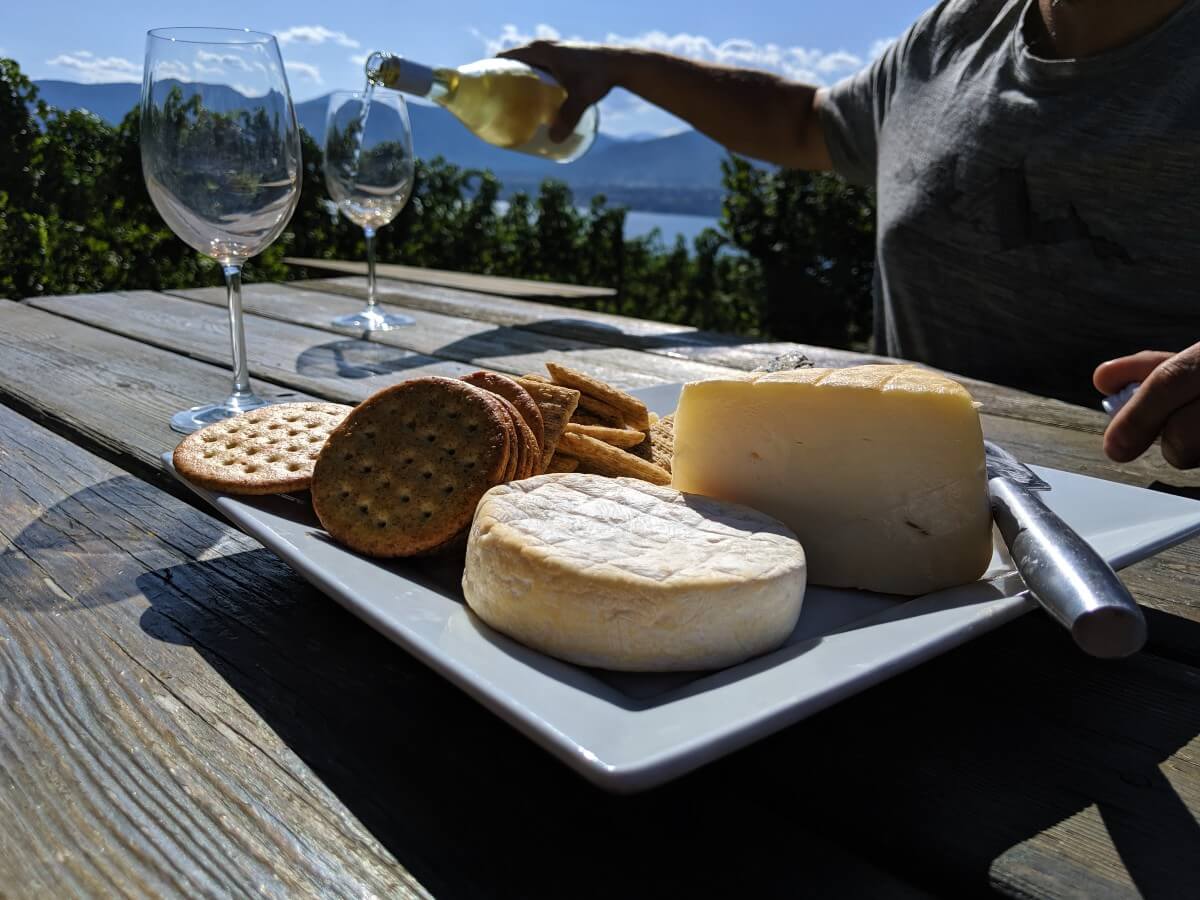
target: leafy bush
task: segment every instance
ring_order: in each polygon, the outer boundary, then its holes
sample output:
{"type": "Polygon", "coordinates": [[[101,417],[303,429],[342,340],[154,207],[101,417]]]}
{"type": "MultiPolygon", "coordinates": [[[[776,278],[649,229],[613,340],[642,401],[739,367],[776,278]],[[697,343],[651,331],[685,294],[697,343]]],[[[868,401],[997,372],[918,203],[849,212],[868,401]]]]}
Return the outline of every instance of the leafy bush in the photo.
{"type": "MultiPolygon", "coordinates": [[[[725,201],[720,230],[706,229],[689,248],[681,238],[668,247],[658,235],[625,239],[625,210],[596,195],[581,213],[565,183],[547,179],[536,194],[515,193],[504,210],[497,203],[502,186],[490,172],[463,169],[438,159],[418,161],[414,198],[394,223],[377,233],[379,260],[476,273],[614,287],[617,297],[578,305],[741,334],[841,346],[863,347],[870,329],[873,240],[872,197],[831,175],[763,170],[733,157],[724,164],[725,201]]],[[[47,108],[13,59],[0,59],[0,297],[11,297],[220,284],[220,266],[192,251],[167,229],[151,203],[142,180],[137,110],[113,128],[87,112],[47,108]]],[[[284,256],[361,260],[366,253],[360,229],[330,212],[321,171],[321,151],[307,134],[302,134],[303,173],[301,199],[289,227],[270,249],[246,265],[245,280],[285,280],[307,274],[281,262],[284,256]]]]}

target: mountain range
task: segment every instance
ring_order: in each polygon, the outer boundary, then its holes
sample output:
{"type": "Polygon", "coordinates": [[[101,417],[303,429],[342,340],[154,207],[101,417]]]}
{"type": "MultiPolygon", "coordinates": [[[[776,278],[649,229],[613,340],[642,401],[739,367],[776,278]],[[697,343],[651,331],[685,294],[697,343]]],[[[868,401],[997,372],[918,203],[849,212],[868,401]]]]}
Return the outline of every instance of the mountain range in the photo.
{"type": "MultiPolygon", "coordinates": [[[[718,144],[692,130],[664,137],[625,140],[601,132],[586,157],[566,166],[493,147],[474,136],[449,113],[440,107],[409,103],[416,155],[425,158],[441,157],[462,167],[491,169],[504,184],[507,195],[516,190],[534,191],[543,178],[552,177],[567,182],[581,204],[594,194],[603,193],[612,201],[634,209],[710,216],[719,214],[722,193],[720,163],[726,153],[718,144]]],[[[139,101],[140,85],[132,83],[85,84],[55,80],[35,81],[42,99],[52,106],[65,109],[85,108],[112,125],[118,123],[139,101]]],[[[323,141],[327,95],[295,104],[298,122],[319,144],[323,141]]]]}

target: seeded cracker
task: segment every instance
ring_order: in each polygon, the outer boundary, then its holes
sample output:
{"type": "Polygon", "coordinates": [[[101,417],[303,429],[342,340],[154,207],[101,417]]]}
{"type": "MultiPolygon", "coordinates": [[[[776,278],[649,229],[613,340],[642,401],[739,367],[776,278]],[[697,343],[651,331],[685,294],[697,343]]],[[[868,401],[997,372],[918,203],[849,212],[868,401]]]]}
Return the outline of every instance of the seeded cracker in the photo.
{"type": "Polygon", "coordinates": [[[585,435],[564,432],[560,441],[561,450],[580,460],[579,471],[613,477],[628,476],[661,485],[669,485],[671,481],[670,473],[658,466],[641,459],[625,451],[585,435]]]}
{"type": "Polygon", "coordinates": [[[381,557],[408,556],[432,552],[450,543],[470,523],[477,502],[488,489],[501,481],[517,448],[508,435],[516,432],[498,398],[458,380],[433,376],[415,379],[384,389],[361,403],[330,436],[316,463],[311,486],[314,511],[332,538],[360,552],[381,557]]]}
{"type": "MultiPolygon", "coordinates": [[[[579,390],[585,397],[594,399],[619,412],[624,423],[631,427],[644,431],[650,426],[647,407],[638,399],[598,379],[549,361],[545,366],[556,383],[579,390]]],[[[604,413],[593,410],[581,400],[580,407],[603,417],[604,413]]]]}
{"type": "Polygon", "coordinates": [[[185,437],[172,454],[174,467],[187,480],[205,489],[232,494],[260,495],[300,491],[308,488],[316,460],[329,435],[353,408],[348,406],[322,402],[303,402],[274,405],[258,409],[212,424],[185,437]]]}

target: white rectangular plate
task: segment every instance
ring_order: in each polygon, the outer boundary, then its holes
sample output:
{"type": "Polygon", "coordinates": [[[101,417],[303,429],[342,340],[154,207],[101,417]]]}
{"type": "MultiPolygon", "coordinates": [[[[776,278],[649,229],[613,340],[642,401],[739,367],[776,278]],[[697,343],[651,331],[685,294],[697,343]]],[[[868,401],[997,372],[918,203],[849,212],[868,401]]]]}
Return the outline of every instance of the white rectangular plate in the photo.
{"type": "MultiPolygon", "coordinates": [[[[329,541],[305,500],[288,497],[239,498],[192,489],[283,559],[319,589],[436,670],[590,780],[609,791],[632,792],[658,785],[786,726],[1013,619],[1035,607],[1000,547],[985,578],[973,584],[912,599],[814,587],[808,589],[799,622],[787,645],[770,654],[714,673],[639,675],[588,670],[547,657],[490,630],[470,613],[461,598],[461,564],[431,560],[386,562],[364,558],[329,541]]],[[[1042,497],[1116,568],[1129,565],[1200,532],[1200,502],[1039,467],[1053,489],[1042,497]]],[[[666,385],[638,392],[651,408],[662,415],[674,410],[680,385],[666,385]]]]}

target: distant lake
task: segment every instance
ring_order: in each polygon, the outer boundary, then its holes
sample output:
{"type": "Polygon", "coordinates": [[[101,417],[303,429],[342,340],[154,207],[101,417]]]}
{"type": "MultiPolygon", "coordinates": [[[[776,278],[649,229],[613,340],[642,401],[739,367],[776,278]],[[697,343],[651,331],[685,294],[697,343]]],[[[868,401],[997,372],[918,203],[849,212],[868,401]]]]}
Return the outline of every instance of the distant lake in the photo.
{"type": "MultiPolygon", "coordinates": [[[[714,217],[627,210],[625,222],[625,238],[635,238],[647,235],[655,228],[659,229],[662,242],[669,248],[673,246],[677,235],[682,235],[690,252],[694,239],[706,228],[718,228],[718,219],[714,217]]],[[[508,205],[507,201],[499,201],[496,205],[497,212],[501,214],[507,211],[508,205]]],[[[579,208],[579,212],[586,213],[587,208],[579,208]]]]}
{"type": "Polygon", "coordinates": [[[706,228],[718,228],[718,219],[710,217],[629,210],[626,215],[625,230],[626,238],[640,237],[649,234],[653,229],[658,228],[664,243],[669,247],[673,246],[677,235],[682,235],[689,249],[692,249],[693,240],[706,228]]]}

